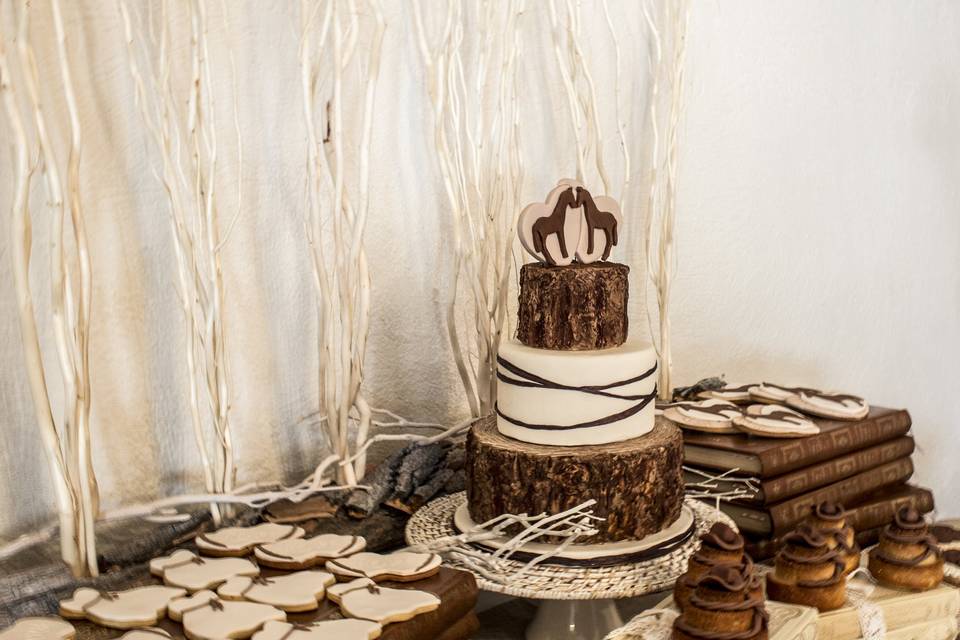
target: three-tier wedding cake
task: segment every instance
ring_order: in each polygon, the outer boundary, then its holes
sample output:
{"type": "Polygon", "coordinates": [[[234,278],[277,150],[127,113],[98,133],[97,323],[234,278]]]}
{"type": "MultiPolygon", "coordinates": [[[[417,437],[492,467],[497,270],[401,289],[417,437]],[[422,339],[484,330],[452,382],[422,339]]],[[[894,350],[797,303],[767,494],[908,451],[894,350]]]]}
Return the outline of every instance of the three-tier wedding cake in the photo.
{"type": "Polygon", "coordinates": [[[693,524],[683,522],[682,438],[678,428],[655,415],[657,360],[654,349],[644,341],[628,339],[628,266],[606,261],[617,240],[622,219],[618,203],[605,195],[593,198],[580,182],[565,179],[541,202],[524,208],[517,228],[523,247],[539,261],[522,266],[520,277],[517,339],[502,342],[498,355],[496,413],[472,426],[467,445],[467,494],[470,520],[480,523],[505,513],[520,514],[560,513],[593,498],[595,515],[604,519],[596,523],[597,534],[582,542],[600,548],[605,544],[649,540],[662,543],[688,533],[693,524]]]}

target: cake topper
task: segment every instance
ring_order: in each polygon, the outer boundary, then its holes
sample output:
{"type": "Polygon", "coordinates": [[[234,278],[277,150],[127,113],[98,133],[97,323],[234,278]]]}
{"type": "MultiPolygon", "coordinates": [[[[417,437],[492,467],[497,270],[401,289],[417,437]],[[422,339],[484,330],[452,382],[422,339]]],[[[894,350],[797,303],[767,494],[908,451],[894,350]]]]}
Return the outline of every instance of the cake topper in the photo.
{"type": "Polygon", "coordinates": [[[518,236],[526,251],[542,262],[552,266],[566,266],[576,261],[585,264],[608,259],[611,249],[618,243],[618,228],[622,219],[618,202],[607,196],[593,197],[580,181],[564,179],[548,195],[545,202],[529,204],[521,213],[518,228],[518,236]]]}

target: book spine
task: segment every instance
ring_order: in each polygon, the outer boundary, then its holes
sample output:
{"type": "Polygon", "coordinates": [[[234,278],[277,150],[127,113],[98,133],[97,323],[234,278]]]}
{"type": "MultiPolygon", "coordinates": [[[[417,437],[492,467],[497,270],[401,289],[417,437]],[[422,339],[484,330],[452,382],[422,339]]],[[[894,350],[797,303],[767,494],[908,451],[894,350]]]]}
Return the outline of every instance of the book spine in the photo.
{"type": "Polygon", "coordinates": [[[883,526],[893,521],[894,516],[898,510],[905,506],[911,506],[925,514],[933,511],[935,505],[932,493],[928,490],[919,488],[906,495],[899,496],[889,501],[870,503],[850,510],[847,522],[857,530],[871,529],[883,526]]]}
{"type": "Polygon", "coordinates": [[[777,447],[758,453],[761,469],[760,477],[767,478],[785,473],[901,436],[907,433],[911,425],[911,418],[906,410],[898,410],[874,418],[852,423],[848,426],[817,435],[785,442],[784,446],[777,447]]]}
{"type": "Polygon", "coordinates": [[[774,537],[787,532],[809,515],[812,507],[824,501],[832,501],[842,503],[846,501],[854,501],[882,487],[900,484],[908,479],[913,474],[913,464],[909,456],[861,473],[841,481],[792,499],[770,506],[769,510],[774,537]]]}
{"type": "Polygon", "coordinates": [[[818,464],[760,482],[764,503],[769,504],[778,502],[839,481],[880,465],[911,455],[915,447],[913,439],[907,435],[902,437],[818,464]]]}

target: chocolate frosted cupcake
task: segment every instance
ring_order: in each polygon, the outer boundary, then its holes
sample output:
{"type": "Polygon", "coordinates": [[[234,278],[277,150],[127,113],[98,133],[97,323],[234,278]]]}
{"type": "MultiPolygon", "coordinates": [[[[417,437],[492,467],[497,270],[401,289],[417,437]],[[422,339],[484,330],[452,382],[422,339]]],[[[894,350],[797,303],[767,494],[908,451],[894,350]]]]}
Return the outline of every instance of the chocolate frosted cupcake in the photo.
{"type": "Polygon", "coordinates": [[[768,636],[768,619],[760,582],[757,578],[751,563],[748,559],[742,566],[720,565],[714,567],[700,580],[685,609],[675,622],[672,636],[673,640],[765,640],[768,636]]]}
{"type": "Polygon", "coordinates": [[[944,573],[944,559],[935,539],[929,532],[928,526],[921,513],[913,507],[904,507],[895,516],[894,522],[886,527],[882,533],[879,544],[869,554],[869,570],[878,583],[891,588],[921,591],[935,588],[942,582],[944,573]]]}
{"type": "Polygon", "coordinates": [[[726,564],[740,566],[744,559],[744,541],[741,535],[724,523],[718,522],[713,525],[709,531],[701,536],[701,544],[698,550],[689,560],[687,572],[678,579],[674,588],[674,601],[681,612],[685,609],[694,590],[699,582],[713,567],[726,564]]]}
{"type": "Polygon", "coordinates": [[[818,530],[827,538],[829,547],[837,551],[840,559],[844,564],[844,573],[849,574],[858,568],[860,564],[861,550],[857,543],[855,530],[847,524],[847,513],[843,506],[831,501],[826,501],[812,507],[808,522],[813,528],[818,530]]]}
{"type": "Polygon", "coordinates": [[[769,599],[815,607],[822,611],[829,611],[842,607],[846,598],[845,566],[837,550],[831,547],[831,540],[825,535],[805,523],[784,538],[784,546],[776,557],[774,571],[767,576],[767,594],[769,599]]]}

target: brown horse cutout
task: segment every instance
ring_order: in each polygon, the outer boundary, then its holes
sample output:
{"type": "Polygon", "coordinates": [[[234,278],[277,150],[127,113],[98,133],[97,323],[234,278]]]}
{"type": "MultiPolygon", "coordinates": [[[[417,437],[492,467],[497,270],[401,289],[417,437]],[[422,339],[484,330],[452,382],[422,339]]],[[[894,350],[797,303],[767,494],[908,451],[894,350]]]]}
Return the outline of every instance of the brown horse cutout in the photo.
{"type": "Polygon", "coordinates": [[[550,235],[556,235],[562,257],[566,259],[569,255],[564,230],[567,209],[571,207],[576,208],[580,206],[578,197],[574,195],[574,189],[570,187],[561,193],[555,206],[550,215],[537,219],[532,228],[532,240],[535,251],[543,255],[549,265],[556,266],[556,261],[547,248],[546,242],[550,235]]]}
{"type": "Polygon", "coordinates": [[[604,232],[605,240],[605,245],[601,260],[607,260],[611,250],[618,242],[618,225],[616,217],[610,212],[599,210],[589,192],[582,187],[577,187],[577,195],[574,207],[583,207],[588,241],[587,254],[592,254],[594,250],[594,242],[595,230],[599,229],[604,232]]]}

